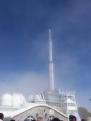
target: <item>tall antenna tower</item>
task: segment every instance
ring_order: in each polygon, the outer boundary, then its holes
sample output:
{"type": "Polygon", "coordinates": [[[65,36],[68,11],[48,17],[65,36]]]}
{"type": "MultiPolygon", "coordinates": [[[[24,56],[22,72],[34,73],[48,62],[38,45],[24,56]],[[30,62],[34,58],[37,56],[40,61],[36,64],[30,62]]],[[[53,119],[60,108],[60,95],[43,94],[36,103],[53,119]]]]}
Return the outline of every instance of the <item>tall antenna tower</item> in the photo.
{"type": "Polygon", "coordinates": [[[49,29],[49,84],[50,82],[49,88],[50,90],[54,90],[54,75],[53,62],[53,57],[52,44],[51,31],[51,29],[49,29]]]}

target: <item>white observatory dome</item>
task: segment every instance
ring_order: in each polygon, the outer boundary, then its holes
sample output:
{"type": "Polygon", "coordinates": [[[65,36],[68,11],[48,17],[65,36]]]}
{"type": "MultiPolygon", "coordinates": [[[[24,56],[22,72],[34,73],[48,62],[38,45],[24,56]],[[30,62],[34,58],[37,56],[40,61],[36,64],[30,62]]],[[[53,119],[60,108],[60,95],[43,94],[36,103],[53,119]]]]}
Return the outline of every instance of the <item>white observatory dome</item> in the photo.
{"type": "Polygon", "coordinates": [[[7,94],[9,93],[2,95],[1,100],[1,105],[6,106],[11,106],[12,104],[12,98],[11,94],[7,94]]]}
{"type": "Polygon", "coordinates": [[[43,99],[42,98],[40,94],[36,94],[38,95],[35,95],[35,100],[39,101],[43,99]]]}
{"type": "Polygon", "coordinates": [[[14,107],[18,107],[22,106],[26,104],[26,101],[25,97],[21,94],[15,93],[14,95],[13,93],[12,100],[12,106],[14,107]]]}
{"type": "Polygon", "coordinates": [[[35,95],[35,101],[45,101],[44,97],[40,94],[36,94],[38,95],[35,95]]]}

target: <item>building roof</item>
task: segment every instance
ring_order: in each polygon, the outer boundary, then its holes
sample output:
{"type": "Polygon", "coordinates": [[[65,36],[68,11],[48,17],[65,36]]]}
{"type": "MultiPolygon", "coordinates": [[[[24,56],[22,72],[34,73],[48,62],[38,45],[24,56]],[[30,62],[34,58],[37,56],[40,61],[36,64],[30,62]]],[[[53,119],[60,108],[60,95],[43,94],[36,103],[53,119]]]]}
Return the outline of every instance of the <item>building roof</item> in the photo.
{"type": "Polygon", "coordinates": [[[12,112],[13,113],[9,113],[9,115],[7,112],[7,117],[11,117],[12,118],[30,109],[41,106],[46,107],[47,107],[54,110],[64,117],[67,117],[65,114],[54,108],[46,104],[42,104],[34,103],[30,103],[26,105],[27,106],[23,108],[12,112]]]}

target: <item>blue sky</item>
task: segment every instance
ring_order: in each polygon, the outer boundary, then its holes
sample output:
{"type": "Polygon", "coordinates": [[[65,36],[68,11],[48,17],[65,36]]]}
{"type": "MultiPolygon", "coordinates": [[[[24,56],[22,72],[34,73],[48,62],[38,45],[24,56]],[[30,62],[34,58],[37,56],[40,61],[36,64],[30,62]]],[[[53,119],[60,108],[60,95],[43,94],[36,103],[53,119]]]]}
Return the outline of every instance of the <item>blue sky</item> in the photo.
{"type": "Polygon", "coordinates": [[[0,2],[0,90],[0,94],[8,92],[11,93],[16,92],[20,92],[26,95],[33,94],[40,92],[48,88],[48,29],[50,28],[52,29],[53,47],[55,75],[55,87],[64,90],[75,90],[76,92],[77,100],[79,105],[87,107],[87,109],[91,111],[91,102],[89,102],[89,98],[91,98],[91,40],[91,0],[25,0],[4,0],[0,2]]]}

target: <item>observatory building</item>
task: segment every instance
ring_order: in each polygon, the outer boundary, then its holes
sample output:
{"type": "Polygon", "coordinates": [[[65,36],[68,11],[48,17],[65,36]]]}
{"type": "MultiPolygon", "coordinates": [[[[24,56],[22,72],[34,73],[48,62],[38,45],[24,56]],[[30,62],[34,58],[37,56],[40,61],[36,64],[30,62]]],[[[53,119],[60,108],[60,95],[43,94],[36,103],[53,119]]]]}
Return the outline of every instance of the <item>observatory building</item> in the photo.
{"type": "MultiPolygon", "coordinates": [[[[69,115],[73,113],[74,112],[78,113],[76,112],[78,112],[77,109],[77,104],[75,96],[75,92],[69,91],[61,91],[61,89],[55,89],[54,78],[54,66],[53,68],[54,64],[53,59],[52,42],[51,31],[49,28],[49,90],[47,90],[41,93],[41,95],[39,94],[40,99],[42,99],[42,103],[44,99],[44,103],[45,102],[49,105],[50,105],[59,110],[63,112],[64,114],[69,115]]],[[[33,97],[35,98],[31,98],[31,100],[33,103],[37,102],[37,101],[41,103],[41,101],[37,100],[38,94],[33,97]]]]}
{"type": "Polygon", "coordinates": [[[77,104],[75,97],[75,93],[74,92],[66,91],[61,91],[61,89],[55,89],[54,78],[54,70],[53,65],[54,65],[53,61],[53,57],[52,44],[51,30],[49,30],[49,89],[42,92],[40,93],[42,94],[30,95],[28,100],[26,101],[25,97],[21,94],[4,94],[0,99],[0,112],[4,113],[5,117],[13,118],[13,119],[21,121],[22,120],[31,114],[33,116],[37,118],[39,115],[43,121],[47,121],[46,120],[50,115],[55,116],[59,118],[64,121],[67,121],[70,114],[77,113],[78,115],[77,104]]]}

